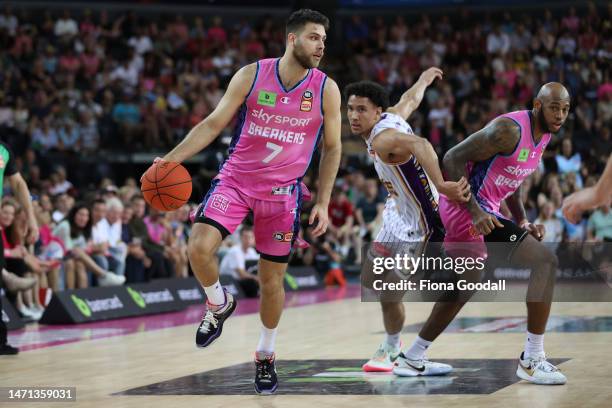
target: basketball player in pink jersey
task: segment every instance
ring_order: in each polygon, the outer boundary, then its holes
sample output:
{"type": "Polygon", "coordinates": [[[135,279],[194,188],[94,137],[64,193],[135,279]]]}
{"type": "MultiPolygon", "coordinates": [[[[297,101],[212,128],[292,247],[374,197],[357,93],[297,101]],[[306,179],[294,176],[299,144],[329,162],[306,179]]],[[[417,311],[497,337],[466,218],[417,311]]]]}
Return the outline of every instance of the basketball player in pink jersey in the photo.
{"type": "MultiPolygon", "coordinates": [[[[543,338],[550,311],[556,271],[558,261],[553,252],[540,242],[545,234],[543,225],[535,225],[529,222],[521,199],[521,185],[524,179],[537,169],[543,153],[553,134],[559,131],[567,118],[570,106],[570,95],[562,84],[554,82],[542,85],[535,99],[533,109],[508,113],[497,117],[481,130],[473,134],[447,152],[443,161],[449,180],[457,180],[467,176],[471,187],[472,196],[466,204],[457,204],[441,194],[440,201],[440,215],[446,230],[445,247],[449,255],[487,256],[486,243],[503,242],[504,257],[513,265],[532,269],[527,295],[528,326],[524,350],[520,355],[517,374],[522,379],[538,384],[564,384],[567,378],[553,365],[546,360],[543,344],[543,338]],[[504,199],[516,221],[506,219],[500,212],[500,205],[504,199]]],[[[446,311],[442,315],[452,319],[464,303],[437,303],[436,307],[446,311]]]]}
{"type": "Polygon", "coordinates": [[[195,222],[188,245],[190,263],[207,296],[207,311],[196,333],[197,347],[206,347],[220,336],[224,322],[236,308],[236,300],[220,285],[216,253],[223,239],[237,228],[249,212],[253,211],[256,248],[260,254],[259,269],[261,299],[260,316],[263,324],[255,355],[256,373],[254,386],[257,393],[274,393],[277,387],[274,346],[285,297],[283,282],[291,249],[297,238],[300,221],[300,209],[303,198],[309,195],[301,181],[320,142],[323,148],[319,169],[319,189],[316,203],[310,215],[310,225],[317,221],[313,234],[318,236],[325,232],[328,224],[328,206],[341,155],[340,130],[341,126],[340,93],[337,84],[317,68],[323,56],[329,19],[317,11],[302,9],[291,14],[286,24],[286,49],[282,58],[264,59],[241,68],[231,80],[224,96],[214,111],[191,130],[185,139],[162,159],[179,163],[191,157],[210,144],[237,113],[238,121],[227,158],[195,215],[195,222]]]}

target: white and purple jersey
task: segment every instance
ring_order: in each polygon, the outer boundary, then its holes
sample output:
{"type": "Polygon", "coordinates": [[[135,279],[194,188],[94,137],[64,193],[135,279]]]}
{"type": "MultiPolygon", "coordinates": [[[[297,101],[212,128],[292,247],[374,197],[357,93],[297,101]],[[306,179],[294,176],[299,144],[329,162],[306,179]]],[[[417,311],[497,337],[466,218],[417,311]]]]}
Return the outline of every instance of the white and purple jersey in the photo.
{"type": "Polygon", "coordinates": [[[286,89],[280,80],[279,71],[279,58],[258,60],[254,82],[238,114],[238,122],[230,146],[228,159],[222,165],[217,177],[222,183],[236,187],[245,194],[256,199],[279,201],[287,200],[295,189],[299,187],[300,181],[306,172],[323,132],[323,91],[327,75],[317,69],[309,69],[305,77],[290,89],[286,89]]]}
{"type": "Polygon", "coordinates": [[[407,134],[413,134],[412,128],[401,116],[386,111],[371,131],[367,142],[368,150],[374,160],[375,168],[380,179],[390,193],[387,201],[383,215],[384,228],[397,231],[393,234],[398,238],[404,241],[418,241],[432,234],[440,224],[437,212],[438,206],[438,192],[423,168],[413,155],[405,163],[398,165],[393,165],[385,163],[381,160],[372,148],[373,139],[386,129],[394,129],[407,134]],[[400,225],[396,229],[394,225],[400,225]]]}

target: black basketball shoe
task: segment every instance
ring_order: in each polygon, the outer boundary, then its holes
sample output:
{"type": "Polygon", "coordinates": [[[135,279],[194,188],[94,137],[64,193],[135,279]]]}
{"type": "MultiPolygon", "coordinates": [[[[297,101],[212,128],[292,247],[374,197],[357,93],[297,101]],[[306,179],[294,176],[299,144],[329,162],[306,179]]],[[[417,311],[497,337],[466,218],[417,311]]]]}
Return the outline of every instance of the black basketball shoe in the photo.
{"type": "Polygon", "coordinates": [[[224,290],[226,299],[225,305],[217,310],[211,310],[210,304],[207,304],[208,309],[201,322],[196,333],[196,345],[201,348],[207,347],[209,345],[217,338],[221,335],[224,321],[233,313],[237,305],[237,302],[230,293],[224,290]]]}
{"type": "Polygon", "coordinates": [[[255,390],[258,394],[272,394],[277,390],[278,382],[275,366],[275,354],[269,355],[262,352],[256,352],[255,362],[256,372],[254,384],[255,390]]]}

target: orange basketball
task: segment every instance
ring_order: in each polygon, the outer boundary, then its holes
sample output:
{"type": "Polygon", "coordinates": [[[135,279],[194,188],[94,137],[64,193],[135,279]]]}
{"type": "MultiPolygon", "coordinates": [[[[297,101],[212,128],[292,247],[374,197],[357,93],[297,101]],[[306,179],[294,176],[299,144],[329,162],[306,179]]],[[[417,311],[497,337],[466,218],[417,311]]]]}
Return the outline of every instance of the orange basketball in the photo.
{"type": "Polygon", "coordinates": [[[189,200],[192,190],[192,184],[190,175],[186,168],[179,163],[169,162],[158,162],[149,168],[145,173],[141,183],[141,188],[145,201],[152,207],[161,211],[173,211],[181,207],[189,200]]]}

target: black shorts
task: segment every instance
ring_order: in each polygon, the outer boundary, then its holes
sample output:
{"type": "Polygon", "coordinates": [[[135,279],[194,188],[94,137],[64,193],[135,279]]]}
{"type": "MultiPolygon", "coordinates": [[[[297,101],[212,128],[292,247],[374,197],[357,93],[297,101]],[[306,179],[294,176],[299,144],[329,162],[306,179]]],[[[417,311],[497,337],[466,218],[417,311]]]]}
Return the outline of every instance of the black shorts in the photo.
{"type": "Polygon", "coordinates": [[[484,240],[487,244],[489,255],[493,255],[504,261],[509,262],[522,241],[526,238],[529,233],[528,231],[520,227],[512,221],[501,217],[497,217],[498,219],[504,226],[503,228],[496,227],[490,234],[484,236],[484,240]]]}

